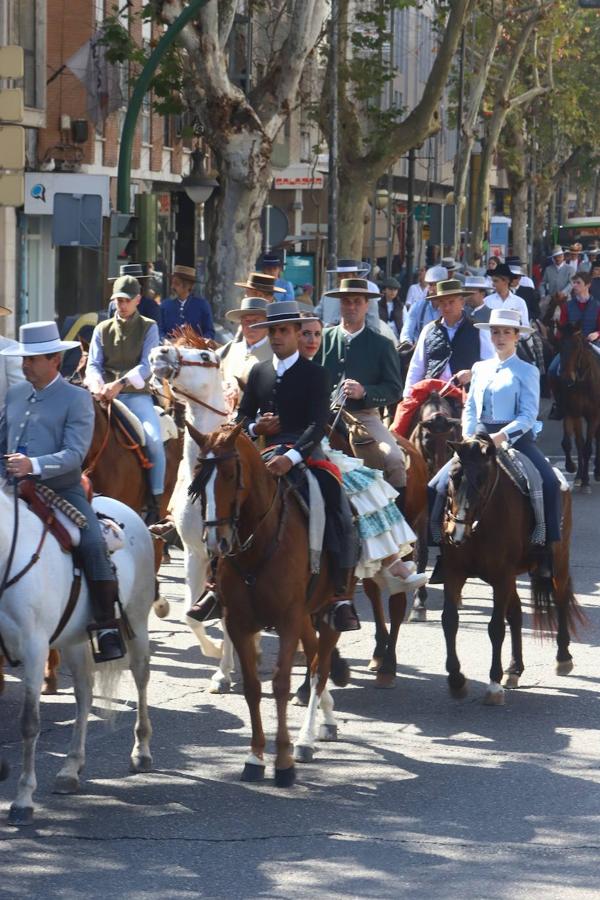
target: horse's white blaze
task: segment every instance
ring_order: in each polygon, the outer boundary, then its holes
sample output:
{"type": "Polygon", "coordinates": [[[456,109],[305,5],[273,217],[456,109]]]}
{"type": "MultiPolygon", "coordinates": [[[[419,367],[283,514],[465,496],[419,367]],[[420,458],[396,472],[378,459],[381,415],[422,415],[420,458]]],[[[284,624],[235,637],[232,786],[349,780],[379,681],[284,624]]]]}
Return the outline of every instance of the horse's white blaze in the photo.
{"type": "MultiPolygon", "coordinates": [[[[217,519],[216,506],[215,489],[216,477],[217,473],[215,467],[207,483],[205,491],[206,501],[206,521],[213,521],[217,519]]],[[[210,551],[214,553],[218,553],[218,545],[217,530],[215,526],[207,526],[207,545],[210,551]]],[[[210,453],[205,458],[210,459],[214,458],[214,454],[210,453]]]]}

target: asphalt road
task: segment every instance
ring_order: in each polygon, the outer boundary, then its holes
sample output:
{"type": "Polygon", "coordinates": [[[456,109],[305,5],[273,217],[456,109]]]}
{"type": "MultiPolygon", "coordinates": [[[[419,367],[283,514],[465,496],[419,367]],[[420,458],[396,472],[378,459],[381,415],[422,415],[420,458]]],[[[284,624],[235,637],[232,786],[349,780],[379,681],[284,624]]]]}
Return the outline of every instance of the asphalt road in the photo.
{"type": "MultiPolygon", "coordinates": [[[[43,700],[43,728],[39,744],[36,825],[16,831],[0,823],[0,897],[67,898],[276,898],[367,897],[490,898],[592,898],[600,894],[600,786],[598,537],[600,484],[590,496],[576,495],[572,567],[575,590],[590,622],[573,644],[574,674],[562,679],[554,675],[554,645],[534,638],[527,611],[524,632],[525,670],[519,690],[508,694],[505,707],[492,708],[481,705],[491,661],[487,625],[491,610],[489,588],[478,581],[469,582],[461,615],[459,651],[469,683],[469,696],[460,702],[449,697],[445,681],[440,588],[431,588],[429,621],[401,627],[400,674],[394,691],[375,690],[367,665],[373,645],[373,628],[365,602],[363,631],[345,636],[340,647],[352,665],[352,686],[333,690],[339,724],[339,742],[319,745],[315,762],[300,769],[298,784],[290,790],[277,789],[271,780],[256,786],[239,782],[249,736],[248,713],[238,684],[229,696],[213,696],[207,691],[211,667],[183,622],[181,560],[164,570],[163,593],[173,600],[169,619],[151,618],[154,658],[150,693],[155,771],[144,776],[127,774],[134,715],[130,679],[120,685],[119,714],[111,727],[101,712],[91,720],[85,781],[79,796],[52,795],[52,781],[67,747],[74,706],[67,674],[61,674],[61,695],[43,700]]],[[[11,676],[0,705],[0,750],[12,764],[11,777],[0,785],[0,806],[7,808],[14,794],[19,764],[18,714],[21,684],[11,676]]],[[[276,640],[268,634],[263,641],[264,716],[268,735],[274,734],[274,710],[268,677],[276,640]]],[[[543,435],[546,453],[558,449],[557,428],[550,423],[543,435]]],[[[290,706],[292,732],[297,733],[303,710],[290,706]]],[[[522,594],[528,611],[528,590],[524,581],[522,594]]]]}

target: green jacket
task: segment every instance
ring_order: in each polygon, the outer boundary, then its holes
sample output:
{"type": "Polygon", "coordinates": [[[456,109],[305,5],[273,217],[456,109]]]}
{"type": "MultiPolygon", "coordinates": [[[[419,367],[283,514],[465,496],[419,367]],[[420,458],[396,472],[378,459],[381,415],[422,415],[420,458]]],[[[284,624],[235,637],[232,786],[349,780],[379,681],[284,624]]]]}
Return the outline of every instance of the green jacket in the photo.
{"type": "Polygon", "coordinates": [[[402,392],[402,383],[399,357],[392,342],[387,338],[367,327],[358,335],[349,342],[340,326],[335,326],[324,330],[320,363],[328,372],[335,390],[343,379],[349,378],[358,381],[366,390],[365,397],[360,400],[348,400],[346,405],[349,411],[375,408],[396,403],[400,400],[402,392]]]}

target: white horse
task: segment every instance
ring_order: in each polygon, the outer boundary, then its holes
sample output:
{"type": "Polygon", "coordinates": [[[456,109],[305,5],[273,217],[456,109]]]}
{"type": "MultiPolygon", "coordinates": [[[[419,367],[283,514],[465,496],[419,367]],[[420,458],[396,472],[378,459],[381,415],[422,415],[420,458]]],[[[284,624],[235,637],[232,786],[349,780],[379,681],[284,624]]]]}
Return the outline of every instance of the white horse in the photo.
{"type": "MultiPolygon", "coordinates": [[[[40,696],[49,644],[68,602],[73,579],[73,561],[70,554],[64,552],[54,537],[47,535],[37,561],[0,596],[0,634],[9,658],[22,661],[25,692],[21,724],[23,743],[23,769],[9,814],[9,824],[26,825],[33,823],[33,795],[36,789],[35,752],[40,729],[40,696]]],[[[93,500],[93,507],[124,526],[125,545],[111,555],[118,573],[120,597],[134,634],[127,642],[127,654],[121,662],[101,664],[99,670],[113,686],[115,675],[128,664],[136,683],[138,700],[131,764],[131,772],[148,771],[151,767],[150,739],[152,731],[147,708],[147,687],[149,676],[148,616],[155,596],[154,552],[150,534],[139,516],[119,501],[99,496],[93,500]]],[[[88,715],[92,706],[94,666],[86,630],[92,616],[85,579],[82,579],[80,594],[73,612],[63,630],[51,646],[60,651],[72,674],[77,709],[70,750],[56,778],[54,792],[68,794],[78,791],[80,773],[84,765],[88,715]]],[[[41,520],[18,500],[18,532],[8,580],[26,568],[38,546],[43,528],[41,520]]],[[[5,482],[0,479],[0,579],[4,576],[14,532],[14,499],[5,482]]]]}
{"type": "MultiPolygon", "coordinates": [[[[165,380],[177,400],[185,402],[186,420],[203,433],[211,432],[226,420],[227,415],[218,355],[207,344],[206,348],[166,345],[155,348],[149,353],[154,385],[158,390],[165,380]]],[[[208,555],[203,537],[204,527],[200,503],[192,503],[188,496],[188,488],[192,480],[199,453],[198,447],[187,431],[184,437],[183,457],[180,464],[177,483],[171,502],[171,512],[184,548],[185,596],[186,609],[196,602],[204,591],[208,572],[208,555]]],[[[197,637],[204,655],[210,658],[220,659],[220,666],[212,677],[210,692],[219,693],[229,690],[234,666],[232,644],[224,628],[224,642],[219,646],[207,636],[203,624],[187,617],[186,621],[197,637]]]]}

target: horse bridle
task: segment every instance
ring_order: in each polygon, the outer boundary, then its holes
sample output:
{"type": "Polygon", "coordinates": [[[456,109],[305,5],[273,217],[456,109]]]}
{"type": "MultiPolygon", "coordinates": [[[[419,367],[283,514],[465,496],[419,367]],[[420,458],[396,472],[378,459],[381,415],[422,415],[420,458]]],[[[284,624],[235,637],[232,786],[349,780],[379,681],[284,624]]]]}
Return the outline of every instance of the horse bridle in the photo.
{"type": "MultiPolygon", "coordinates": [[[[481,504],[479,511],[479,517],[484,512],[492,497],[496,489],[500,475],[500,468],[496,462],[496,470],[493,484],[485,496],[483,491],[471,482],[463,465],[463,476],[467,482],[468,487],[476,494],[481,504]]],[[[465,537],[469,537],[477,526],[477,519],[471,524],[467,518],[460,518],[452,513],[450,506],[451,499],[449,493],[446,505],[445,516],[455,525],[463,525],[465,528],[465,537]]]]}
{"type": "MultiPolygon", "coordinates": [[[[240,495],[244,488],[241,463],[238,451],[234,450],[219,456],[207,457],[202,458],[201,464],[215,467],[225,461],[234,459],[236,463],[236,483],[231,515],[204,521],[204,528],[227,526],[231,528],[233,538],[231,548],[225,557],[234,557],[250,549],[260,528],[264,523],[272,510],[280,493],[280,482],[277,483],[267,510],[261,517],[254,530],[246,540],[242,541],[239,532],[239,527],[241,507],[240,495]]],[[[280,522],[276,540],[278,542],[282,526],[280,522]]],[[[206,478],[206,484],[211,475],[206,478]]]]}
{"type": "Polygon", "coordinates": [[[179,348],[175,345],[171,345],[170,349],[175,351],[177,358],[177,363],[175,367],[171,369],[171,373],[170,377],[165,379],[172,393],[199,405],[220,416],[227,417],[228,413],[209,404],[197,396],[186,391],[178,386],[174,385],[172,380],[176,378],[183,367],[220,368],[219,362],[214,362],[210,360],[206,351],[200,351],[206,354],[206,359],[202,361],[190,360],[186,360],[183,356],[179,348]]]}

